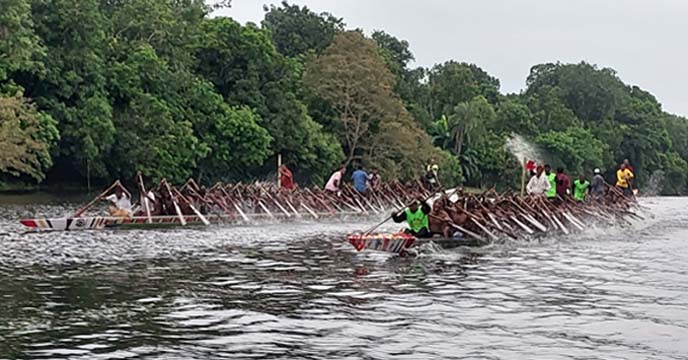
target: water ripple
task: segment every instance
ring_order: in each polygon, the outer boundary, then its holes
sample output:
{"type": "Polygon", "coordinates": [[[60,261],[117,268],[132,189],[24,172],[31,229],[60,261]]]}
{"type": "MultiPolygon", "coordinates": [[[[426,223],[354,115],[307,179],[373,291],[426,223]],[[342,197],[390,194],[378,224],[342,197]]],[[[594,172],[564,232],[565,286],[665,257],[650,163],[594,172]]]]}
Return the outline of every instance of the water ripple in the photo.
{"type": "Polygon", "coordinates": [[[280,225],[263,224],[156,231],[109,231],[74,233],[22,234],[13,220],[34,211],[56,214],[64,212],[64,203],[39,206],[22,204],[0,205],[0,358],[129,359],[285,358],[312,359],[688,359],[688,243],[688,211],[682,198],[645,199],[647,221],[622,229],[594,229],[572,236],[499,244],[479,249],[458,248],[446,251],[428,247],[416,258],[400,258],[378,253],[355,253],[342,239],[346,233],[364,228],[375,220],[362,223],[335,222],[280,225]]]}

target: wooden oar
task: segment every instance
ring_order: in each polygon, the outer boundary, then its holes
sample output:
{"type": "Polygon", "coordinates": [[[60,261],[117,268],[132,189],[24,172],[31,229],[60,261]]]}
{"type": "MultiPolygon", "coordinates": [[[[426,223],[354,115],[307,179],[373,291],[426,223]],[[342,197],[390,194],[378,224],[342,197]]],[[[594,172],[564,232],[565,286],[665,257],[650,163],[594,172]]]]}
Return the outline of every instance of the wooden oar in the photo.
{"type": "Polygon", "coordinates": [[[73,217],[78,217],[82,214],[92,206],[104,196],[108,194],[114,188],[121,185],[120,181],[116,180],[113,184],[102,193],[86,205],[83,207],[77,210],[72,216],[73,217]]]}
{"type": "Polygon", "coordinates": [[[184,226],[187,224],[186,220],[181,211],[175,199],[175,197],[171,190],[169,185],[165,179],[164,178],[161,182],[165,187],[169,195],[179,219],[182,226],[184,226]]]}
{"type": "Polygon", "coordinates": [[[224,187],[220,186],[219,188],[221,191],[225,196],[226,200],[230,202],[239,213],[246,222],[250,222],[250,220],[237,204],[233,201],[230,195],[225,189],[224,187]]]}
{"type": "Polygon", "coordinates": [[[148,196],[145,189],[142,177],[141,171],[137,172],[137,177],[139,188],[140,193],[141,193],[140,197],[141,197],[146,214],[148,223],[152,223],[152,218],[150,209],[148,196]]]}
{"type": "Polygon", "coordinates": [[[207,226],[211,224],[210,223],[207,219],[201,212],[196,209],[189,199],[184,196],[178,189],[174,188],[175,193],[177,194],[178,198],[180,198],[190,207],[203,223],[203,224],[207,226]]]}
{"type": "Polygon", "coordinates": [[[449,225],[470,236],[484,243],[489,243],[486,239],[475,233],[456,224],[450,222],[449,225]]]}

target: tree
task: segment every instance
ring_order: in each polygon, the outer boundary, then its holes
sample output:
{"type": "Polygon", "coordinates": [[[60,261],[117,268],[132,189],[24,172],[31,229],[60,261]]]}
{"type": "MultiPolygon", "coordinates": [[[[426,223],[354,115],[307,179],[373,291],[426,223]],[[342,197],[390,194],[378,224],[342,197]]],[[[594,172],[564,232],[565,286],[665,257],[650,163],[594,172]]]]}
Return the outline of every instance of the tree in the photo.
{"type": "Polygon", "coordinates": [[[496,103],[498,97],[499,81],[488,74],[476,65],[450,61],[445,63],[436,65],[431,69],[428,76],[430,90],[428,108],[432,118],[436,119],[445,114],[449,114],[454,108],[458,104],[462,102],[468,102],[480,94],[492,103],[496,103]]]}
{"type": "Polygon", "coordinates": [[[380,50],[382,55],[391,71],[399,78],[402,78],[409,62],[415,60],[414,56],[410,50],[408,41],[404,40],[400,40],[393,36],[383,31],[373,31],[372,38],[376,43],[380,50]]]}
{"type": "Polygon", "coordinates": [[[577,117],[585,121],[593,121],[597,122],[612,117],[618,107],[622,105],[625,100],[624,85],[613,70],[608,68],[599,69],[594,65],[583,62],[577,64],[545,64],[534,66],[527,80],[528,89],[525,93],[529,95],[545,86],[560,88],[558,96],[577,117]]]}
{"type": "Polygon", "coordinates": [[[28,102],[18,94],[11,97],[0,96],[0,173],[8,173],[16,176],[27,175],[38,181],[45,179],[45,171],[52,166],[52,160],[50,154],[50,149],[59,137],[55,122],[52,118],[37,111],[33,105],[28,102]]]}
{"type": "Polygon", "coordinates": [[[45,56],[45,49],[41,46],[39,37],[35,34],[33,21],[31,15],[31,7],[28,0],[3,0],[0,4],[0,45],[0,93],[4,90],[10,92],[18,89],[9,89],[5,82],[10,79],[13,73],[18,71],[33,72],[40,70],[41,66],[40,57],[45,56]]]}
{"type": "Polygon", "coordinates": [[[270,31],[276,47],[279,52],[288,57],[295,57],[312,52],[319,53],[330,45],[336,33],[344,30],[344,24],[342,20],[329,13],[315,13],[305,6],[291,5],[286,1],[282,1],[280,8],[273,5],[264,7],[266,14],[261,26],[270,31]]]}
{"type": "Polygon", "coordinates": [[[526,136],[530,136],[536,134],[538,131],[533,114],[527,106],[513,99],[507,98],[499,103],[496,112],[495,130],[503,135],[507,135],[514,133],[526,136]]]}
{"type": "Polygon", "coordinates": [[[267,130],[259,125],[259,116],[247,107],[232,107],[226,104],[220,95],[214,92],[212,85],[199,79],[196,85],[190,89],[188,109],[197,114],[191,121],[193,125],[195,135],[199,138],[202,147],[208,149],[208,154],[203,157],[199,157],[197,174],[200,178],[209,177],[210,179],[239,180],[251,174],[252,170],[263,165],[264,161],[270,156],[270,143],[272,139],[267,130]]]}
{"type": "Polygon", "coordinates": [[[469,144],[477,142],[481,135],[485,133],[486,128],[493,126],[495,119],[495,113],[492,107],[483,96],[478,96],[470,101],[459,103],[454,109],[448,120],[448,125],[452,135],[453,145],[452,150],[455,155],[459,156],[463,153],[462,151],[465,144],[469,144]]]}
{"type": "Polygon", "coordinates": [[[106,160],[114,140],[115,129],[113,123],[112,109],[106,89],[105,66],[105,51],[107,44],[107,20],[99,10],[99,0],[32,0],[32,12],[36,33],[45,45],[48,56],[44,57],[45,70],[37,74],[26,74],[16,78],[18,84],[25,88],[27,97],[34,99],[39,109],[51,115],[58,123],[60,138],[58,161],[65,165],[64,174],[73,180],[75,173],[88,176],[107,177],[106,160]]]}
{"type": "Polygon", "coordinates": [[[386,117],[397,117],[402,109],[398,108],[399,103],[392,91],[394,80],[372,41],[364,38],[359,32],[345,32],[337,35],[331,45],[316,59],[308,64],[304,80],[307,85],[312,87],[319,96],[330,103],[340,116],[337,130],[345,149],[347,163],[361,156],[360,150],[363,138],[371,131],[376,131],[381,121],[386,117]]]}
{"type": "Polygon", "coordinates": [[[600,167],[605,163],[605,155],[608,151],[607,145],[598,140],[589,130],[578,127],[572,127],[563,132],[555,131],[546,132],[537,137],[537,144],[556,158],[558,164],[562,164],[569,172],[581,173],[588,172],[592,169],[600,167]]]}
{"type": "Polygon", "coordinates": [[[198,60],[197,72],[212,82],[217,90],[230,105],[251,107],[260,117],[259,125],[267,129],[272,139],[271,154],[281,153],[286,163],[299,164],[300,170],[315,177],[322,177],[336,165],[336,159],[341,159],[341,149],[337,143],[332,143],[320,126],[311,119],[304,105],[295,94],[301,67],[298,62],[287,59],[277,52],[268,33],[250,25],[242,26],[230,19],[207,19],[203,25],[204,38],[197,49],[196,56],[198,60]],[[323,160],[335,162],[323,165],[323,160]]]}

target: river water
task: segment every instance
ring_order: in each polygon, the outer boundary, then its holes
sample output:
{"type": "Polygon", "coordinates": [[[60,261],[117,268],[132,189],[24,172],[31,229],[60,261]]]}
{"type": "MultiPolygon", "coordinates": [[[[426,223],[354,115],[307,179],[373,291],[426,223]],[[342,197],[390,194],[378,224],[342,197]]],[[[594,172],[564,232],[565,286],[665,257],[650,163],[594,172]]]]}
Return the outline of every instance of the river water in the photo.
{"type": "Polygon", "coordinates": [[[185,229],[24,234],[16,219],[37,214],[61,215],[75,206],[58,199],[0,197],[0,358],[139,359],[438,359],[688,359],[688,198],[644,198],[646,221],[624,229],[590,229],[583,234],[493,245],[484,248],[426,249],[416,258],[399,258],[380,253],[357,253],[343,239],[348,232],[364,229],[376,220],[278,225],[215,226],[185,229]]]}

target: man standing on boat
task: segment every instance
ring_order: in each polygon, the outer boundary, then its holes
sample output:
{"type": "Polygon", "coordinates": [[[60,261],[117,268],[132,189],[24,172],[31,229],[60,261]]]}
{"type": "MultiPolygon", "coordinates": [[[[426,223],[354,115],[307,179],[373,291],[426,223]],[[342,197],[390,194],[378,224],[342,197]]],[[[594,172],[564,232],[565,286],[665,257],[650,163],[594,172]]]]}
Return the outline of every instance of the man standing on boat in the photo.
{"type": "Polygon", "coordinates": [[[637,189],[637,187],[635,183],[635,172],[634,168],[630,163],[629,159],[624,159],[623,162],[628,170],[630,171],[633,176],[632,177],[628,182],[629,183],[629,187],[634,195],[636,195],[637,189]]]}
{"type": "Polygon", "coordinates": [[[570,194],[571,190],[571,182],[569,177],[565,173],[563,168],[558,168],[556,176],[556,194],[563,199],[564,199],[570,194]]]}
{"type": "Polygon", "coordinates": [[[431,212],[431,208],[425,201],[416,200],[407,208],[401,212],[392,214],[392,218],[394,222],[399,223],[406,221],[409,227],[404,232],[419,238],[429,238],[433,236],[429,228],[429,220],[428,216],[431,212]]]}
{"type": "Polygon", "coordinates": [[[594,171],[594,176],[592,180],[590,189],[594,199],[598,200],[603,198],[605,193],[606,187],[606,182],[604,178],[601,174],[601,170],[597,167],[594,171]]]}
{"type": "Polygon", "coordinates": [[[367,184],[369,177],[367,173],[363,170],[362,166],[359,165],[355,171],[353,172],[352,177],[354,188],[359,194],[365,194],[367,190],[367,184]]]}
{"type": "Polygon", "coordinates": [[[544,173],[544,166],[538,166],[536,170],[536,174],[532,177],[528,183],[526,188],[529,195],[544,195],[548,193],[551,189],[551,185],[548,177],[544,173]]]}
{"type": "Polygon", "coordinates": [[[296,185],[293,180],[293,174],[289,168],[284,164],[279,167],[280,185],[281,188],[291,191],[295,189],[296,189],[296,185]]]}
{"type": "Polygon", "coordinates": [[[581,174],[578,179],[574,180],[574,199],[579,202],[581,202],[585,200],[589,191],[590,183],[586,178],[584,174],[581,174]]]}
{"type": "Polygon", "coordinates": [[[428,165],[424,179],[425,184],[428,188],[428,190],[435,191],[441,187],[439,181],[439,176],[438,174],[439,170],[439,166],[433,162],[429,165],[428,165]]]}
{"type": "Polygon", "coordinates": [[[634,174],[627,168],[625,163],[622,163],[617,171],[617,178],[616,187],[620,189],[626,197],[633,197],[633,192],[630,183],[634,177],[634,174]]]}
{"type": "Polygon", "coordinates": [[[109,211],[110,215],[114,217],[127,217],[131,216],[132,206],[130,198],[128,194],[124,192],[121,187],[117,187],[114,194],[102,198],[102,200],[110,201],[109,211]]]}
{"type": "Polygon", "coordinates": [[[556,198],[557,193],[556,192],[556,176],[555,174],[551,172],[551,168],[550,165],[545,165],[544,168],[544,172],[550,184],[550,188],[546,192],[546,196],[548,199],[552,199],[556,198]]]}
{"type": "Polygon", "coordinates": [[[333,193],[337,193],[337,195],[340,191],[341,180],[343,176],[346,171],[346,168],[343,164],[340,168],[331,175],[325,187],[325,190],[333,193]]]}

